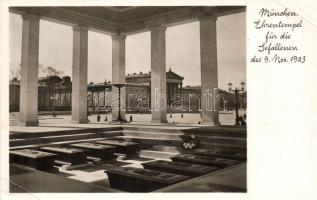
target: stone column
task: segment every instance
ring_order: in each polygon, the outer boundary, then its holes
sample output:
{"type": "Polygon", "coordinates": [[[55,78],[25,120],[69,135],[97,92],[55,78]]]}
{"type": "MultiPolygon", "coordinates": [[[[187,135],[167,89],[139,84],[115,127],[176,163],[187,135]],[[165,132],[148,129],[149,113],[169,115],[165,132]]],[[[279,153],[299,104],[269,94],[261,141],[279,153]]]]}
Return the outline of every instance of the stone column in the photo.
{"type": "Polygon", "coordinates": [[[38,68],[39,46],[39,16],[32,14],[23,15],[22,30],[22,41],[21,64],[21,70],[20,93],[20,115],[19,124],[23,126],[38,126],[37,114],[38,112],[38,68]]]}
{"type": "Polygon", "coordinates": [[[73,78],[72,85],[72,123],[88,123],[87,112],[87,71],[88,49],[88,27],[78,25],[78,26],[73,27],[73,65],[72,74],[73,78]]]}
{"type": "Polygon", "coordinates": [[[64,109],[66,109],[67,103],[67,93],[65,89],[64,91],[64,98],[63,103],[64,109]]]}
{"type": "Polygon", "coordinates": [[[174,93],[173,91],[174,95],[177,95],[177,84],[174,84],[174,93]]]}
{"type": "Polygon", "coordinates": [[[212,16],[207,16],[200,19],[200,39],[201,61],[201,91],[202,93],[201,98],[202,120],[202,124],[215,125],[219,125],[219,118],[217,109],[214,108],[214,99],[215,91],[217,91],[218,85],[217,62],[217,49],[216,26],[216,18],[212,16]]]}
{"type": "Polygon", "coordinates": [[[57,107],[60,107],[61,105],[61,91],[62,90],[58,89],[58,103],[57,107]]]}
{"type": "MultiPolygon", "coordinates": [[[[92,89],[90,94],[91,94],[90,98],[91,97],[90,99],[91,103],[91,107],[92,111],[94,111],[95,106],[94,97],[94,93],[92,89]]],[[[89,107],[88,110],[89,112],[89,107]]],[[[87,114],[89,114],[88,112],[87,114]]],[[[93,112],[92,112],[92,113],[93,113],[93,112]]]]}
{"type": "MultiPolygon", "coordinates": [[[[122,35],[113,35],[112,38],[112,83],[115,84],[121,84],[125,83],[125,42],[126,36],[122,35]]],[[[119,110],[118,103],[119,99],[118,94],[118,88],[113,86],[112,89],[112,120],[115,121],[118,119],[118,115],[119,110]]],[[[126,100],[126,87],[122,87],[120,91],[121,95],[121,118],[125,120],[126,100]]]]}
{"type": "Polygon", "coordinates": [[[168,88],[169,94],[169,105],[171,105],[172,101],[173,94],[172,89],[172,84],[170,83],[168,88]]]}
{"type": "Polygon", "coordinates": [[[106,107],[106,91],[104,89],[103,93],[104,97],[104,110],[106,107]]]}
{"type": "Polygon", "coordinates": [[[171,84],[167,83],[167,105],[170,105],[171,99],[170,101],[171,96],[170,91],[170,85],[171,84]]]}
{"type": "Polygon", "coordinates": [[[182,95],[182,88],[183,86],[181,82],[180,87],[180,95],[182,95]]]}
{"type": "Polygon", "coordinates": [[[166,28],[161,26],[158,26],[151,29],[151,98],[152,118],[152,122],[156,122],[165,123],[167,122],[166,113],[167,109],[166,100],[166,46],[165,34],[166,28]]]}

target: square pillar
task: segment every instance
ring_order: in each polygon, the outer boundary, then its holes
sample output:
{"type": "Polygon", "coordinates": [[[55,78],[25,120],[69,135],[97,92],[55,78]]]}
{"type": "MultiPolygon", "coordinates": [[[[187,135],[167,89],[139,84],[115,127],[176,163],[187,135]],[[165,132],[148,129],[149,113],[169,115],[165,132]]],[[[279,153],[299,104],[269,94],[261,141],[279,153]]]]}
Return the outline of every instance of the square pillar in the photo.
{"type": "Polygon", "coordinates": [[[21,64],[21,70],[20,93],[20,114],[19,125],[26,126],[38,126],[39,124],[37,119],[38,109],[38,69],[39,47],[39,16],[32,14],[23,15],[22,30],[22,41],[21,64]]]}
{"type": "MultiPolygon", "coordinates": [[[[126,36],[124,35],[113,35],[112,38],[112,83],[115,84],[123,84],[126,82],[125,79],[125,42],[126,36]]],[[[119,92],[117,87],[112,86],[112,121],[116,121],[118,120],[119,112],[119,92]]],[[[121,114],[121,119],[125,120],[126,119],[125,115],[126,105],[126,87],[122,87],[120,90],[120,99],[121,109],[120,116],[121,114]]]]}
{"type": "Polygon", "coordinates": [[[170,105],[171,101],[171,96],[170,89],[170,85],[171,84],[167,83],[167,105],[170,106],[171,104],[170,105]]]}
{"type": "Polygon", "coordinates": [[[73,76],[72,85],[72,123],[88,123],[87,110],[87,76],[88,46],[88,27],[78,25],[78,26],[73,27],[73,59],[72,78],[73,76]]]}
{"type": "Polygon", "coordinates": [[[217,55],[216,18],[212,16],[207,16],[200,19],[200,42],[201,64],[201,91],[202,93],[201,98],[202,120],[202,124],[213,125],[220,125],[219,120],[219,115],[218,111],[215,107],[216,103],[215,100],[215,96],[217,92],[218,86],[217,58],[217,55]]]}
{"type": "Polygon", "coordinates": [[[166,94],[166,44],[165,35],[166,27],[158,26],[151,29],[151,102],[152,118],[152,122],[166,123],[167,121],[166,115],[167,111],[166,94]]]}

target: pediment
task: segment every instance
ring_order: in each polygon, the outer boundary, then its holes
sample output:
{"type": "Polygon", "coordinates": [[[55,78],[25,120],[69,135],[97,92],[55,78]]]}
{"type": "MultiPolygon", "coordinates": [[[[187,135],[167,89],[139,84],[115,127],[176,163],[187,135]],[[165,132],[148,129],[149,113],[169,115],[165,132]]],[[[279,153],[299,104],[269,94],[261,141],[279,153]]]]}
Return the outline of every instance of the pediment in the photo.
{"type": "Polygon", "coordinates": [[[166,78],[169,79],[174,79],[181,80],[185,79],[181,76],[170,70],[170,72],[169,70],[166,74],[166,78]]]}

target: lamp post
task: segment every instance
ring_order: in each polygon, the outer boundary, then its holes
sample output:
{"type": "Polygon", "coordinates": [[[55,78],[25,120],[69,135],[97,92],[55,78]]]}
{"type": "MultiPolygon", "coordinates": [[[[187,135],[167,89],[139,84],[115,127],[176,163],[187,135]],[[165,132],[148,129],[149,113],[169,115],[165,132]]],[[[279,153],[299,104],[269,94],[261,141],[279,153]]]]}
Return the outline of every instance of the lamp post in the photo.
{"type": "Polygon", "coordinates": [[[239,94],[239,92],[243,92],[245,89],[245,83],[243,81],[240,83],[241,87],[242,88],[237,88],[237,87],[233,90],[232,88],[233,84],[229,82],[228,85],[230,93],[232,91],[233,91],[235,95],[235,111],[236,115],[235,120],[235,126],[239,126],[240,125],[239,122],[238,104],[239,94]]]}
{"type": "Polygon", "coordinates": [[[50,98],[52,103],[52,116],[55,117],[56,117],[55,110],[55,103],[56,97],[55,99],[54,94],[52,94],[50,98]]]}
{"type": "Polygon", "coordinates": [[[116,121],[122,123],[126,123],[127,121],[121,117],[121,88],[125,86],[127,84],[123,83],[118,83],[116,84],[112,84],[113,86],[118,88],[118,93],[119,97],[118,104],[118,117],[116,121]]]}
{"type": "MultiPolygon", "coordinates": [[[[87,95],[87,118],[88,120],[89,112],[89,100],[92,95],[93,94],[89,93],[87,95]]],[[[92,104],[93,106],[93,102],[91,102],[92,104]]]]}
{"type": "Polygon", "coordinates": [[[108,107],[109,101],[108,96],[109,92],[109,88],[106,88],[105,91],[104,95],[105,97],[104,96],[105,102],[105,109],[107,115],[108,110],[107,105],[108,107]]]}

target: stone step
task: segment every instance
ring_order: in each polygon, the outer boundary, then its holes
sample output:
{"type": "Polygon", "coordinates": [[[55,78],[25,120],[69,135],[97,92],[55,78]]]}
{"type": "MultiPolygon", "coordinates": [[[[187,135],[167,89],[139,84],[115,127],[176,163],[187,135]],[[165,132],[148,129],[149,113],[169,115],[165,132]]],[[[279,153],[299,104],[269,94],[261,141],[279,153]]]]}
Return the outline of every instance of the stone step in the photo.
{"type": "Polygon", "coordinates": [[[204,142],[203,142],[201,142],[199,148],[206,149],[215,149],[228,151],[241,152],[245,152],[247,151],[247,147],[243,145],[242,146],[240,145],[225,144],[221,143],[204,142]]]}
{"type": "Polygon", "coordinates": [[[222,126],[218,127],[211,127],[213,128],[207,127],[203,127],[195,128],[188,130],[183,130],[184,133],[189,134],[193,134],[199,136],[216,136],[229,137],[246,138],[247,134],[246,132],[246,128],[239,128],[233,127],[222,126]]]}
{"type": "MultiPolygon", "coordinates": [[[[179,137],[184,134],[182,134],[177,133],[177,134],[156,133],[146,132],[142,132],[126,131],[122,131],[123,135],[126,136],[138,138],[147,138],[169,140],[178,140],[182,139],[179,137]]],[[[201,140],[202,141],[214,143],[229,144],[237,145],[246,146],[246,139],[244,138],[231,137],[219,136],[199,136],[201,140]]]]}
{"type": "Polygon", "coordinates": [[[175,146],[180,146],[182,141],[181,139],[165,139],[159,138],[147,137],[143,137],[125,136],[118,136],[115,138],[119,138],[122,139],[126,141],[131,141],[135,142],[140,143],[144,146],[149,146],[158,145],[175,146]]]}
{"type": "MultiPolygon", "coordinates": [[[[115,138],[119,138],[128,141],[138,142],[144,146],[151,146],[153,147],[154,145],[169,146],[177,148],[181,151],[182,140],[180,139],[167,139],[151,138],[124,136],[118,136],[115,138]]],[[[200,148],[213,149],[219,149],[223,150],[234,151],[245,152],[246,150],[246,145],[242,145],[214,142],[209,142],[201,141],[200,146],[200,148]]]]}
{"type": "Polygon", "coordinates": [[[127,136],[140,137],[149,137],[153,138],[170,139],[179,139],[179,136],[184,135],[181,133],[174,133],[156,132],[138,131],[124,130],[122,131],[123,135],[127,136]]]}
{"type": "Polygon", "coordinates": [[[189,127],[181,129],[158,127],[153,126],[151,127],[143,127],[139,126],[137,127],[123,127],[123,131],[147,132],[156,133],[175,134],[183,134],[190,135],[192,134],[203,137],[204,136],[210,137],[211,136],[227,137],[236,138],[245,138],[246,140],[246,128],[239,128],[231,126],[210,127],[198,127],[191,128],[189,127]]]}
{"type": "MultiPolygon", "coordinates": [[[[200,146],[200,148],[205,147],[206,147],[207,145],[208,149],[213,149],[230,150],[237,150],[240,152],[246,152],[246,149],[239,146],[225,145],[217,143],[205,143],[203,142],[200,146]]],[[[188,151],[183,148],[179,146],[171,146],[157,145],[153,145],[152,148],[152,150],[159,151],[164,151],[174,153],[185,153],[188,151]]]]}
{"type": "Polygon", "coordinates": [[[243,145],[244,147],[247,143],[247,142],[246,138],[229,137],[219,136],[197,136],[200,138],[201,142],[202,140],[208,142],[222,143],[231,144],[243,145]]]}
{"type": "Polygon", "coordinates": [[[49,136],[53,136],[57,135],[61,136],[62,135],[66,135],[88,133],[93,133],[108,132],[112,131],[123,130],[119,127],[111,127],[107,128],[75,128],[71,130],[61,130],[55,131],[37,132],[31,132],[33,133],[28,132],[14,131],[10,131],[9,139],[13,139],[32,138],[44,137],[49,136]]]}
{"type": "Polygon", "coordinates": [[[246,136],[238,134],[227,133],[217,132],[198,132],[195,131],[191,132],[185,133],[190,135],[191,134],[201,137],[224,137],[235,138],[246,139],[246,136]]]}
{"type": "Polygon", "coordinates": [[[182,151],[182,147],[169,146],[159,145],[153,145],[152,149],[155,151],[162,151],[174,153],[181,153],[182,151]]]}
{"type": "Polygon", "coordinates": [[[93,142],[102,140],[106,139],[103,137],[101,138],[96,138],[75,140],[67,141],[54,142],[48,143],[44,143],[38,144],[26,145],[20,146],[10,147],[10,150],[15,150],[28,148],[35,149],[33,148],[38,148],[46,146],[62,145],[66,145],[74,143],[87,142],[93,142]]]}
{"type": "Polygon", "coordinates": [[[119,133],[115,133],[109,132],[111,133],[105,132],[101,132],[99,133],[85,133],[79,134],[61,135],[47,136],[43,137],[33,138],[13,139],[12,139],[9,141],[10,147],[25,145],[39,144],[43,143],[60,142],[64,141],[81,140],[94,138],[103,137],[111,137],[118,136],[122,135],[119,133]]]}
{"type": "Polygon", "coordinates": [[[56,142],[62,141],[69,140],[86,139],[93,138],[97,135],[94,133],[86,133],[82,134],[68,135],[55,136],[51,136],[35,138],[17,139],[12,139],[8,142],[11,147],[16,146],[27,145],[43,143],[56,142]]]}
{"type": "Polygon", "coordinates": [[[150,132],[156,132],[161,133],[163,132],[167,134],[180,134],[184,133],[182,131],[184,130],[177,128],[179,129],[174,128],[158,126],[159,127],[151,126],[152,127],[144,126],[145,127],[139,126],[133,126],[135,127],[129,126],[125,126],[124,128],[123,126],[123,131],[133,131],[150,132]]]}
{"type": "Polygon", "coordinates": [[[159,159],[171,159],[169,158],[177,155],[180,153],[176,153],[163,151],[145,150],[141,150],[140,153],[140,157],[152,158],[159,159]]]}
{"type": "MultiPolygon", "coordinates": [[[[124,131],[120,131],[124,136],[137,137],[142,137],[146,138],[151,137],[149,138],[166,139],[173,139],[177,140],[181,138],[179,137],[185,134],[181,133],[166,133],[158,132],[160,130],[157,130],[157,132],[142,131],[136,131],[126,130],[122,130],[124,131]]],[[[246,139],[244,138],[233,137],[223,136],[212,136],[200,135],[201,140],[207,141],[208,142],[212,142],[230,144],[246,145],[246,139]]]]}

